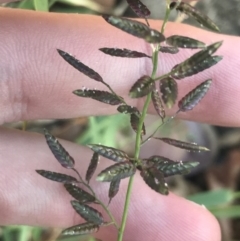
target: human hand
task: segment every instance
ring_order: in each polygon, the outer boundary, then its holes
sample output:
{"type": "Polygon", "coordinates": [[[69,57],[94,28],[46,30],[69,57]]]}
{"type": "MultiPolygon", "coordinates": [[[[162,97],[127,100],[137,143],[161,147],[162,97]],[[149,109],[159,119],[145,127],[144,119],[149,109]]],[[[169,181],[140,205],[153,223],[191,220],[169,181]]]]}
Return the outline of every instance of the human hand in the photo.
{"type": "MultiPolygon", "coordinates": [[[[96,49],[103,47],[111,47],[128,48],[144,52],[151,51],[144,42],[115,29],[107,24],[100,17],[63,14],[52,14],[6,9],[0,9],[1,51],[0,69],[1,73],[0,90],[1,99],[0,104],[2,112],[0,119],[0,123],[22,120],[53,118],[69,118],[84,115],[113,114],[115,109],[106,105],[74,96],[71,91],[83,86],[102,88],[96,82],[88,79],[63,61],[57,53],[56,48],[75,54],[77,58],[93,68],[103,76],[105,81],[127,99],[127,92],[137,78],[151,70],[150,60],[146,59],[133,60],[119,59],[116,62],[96,49]]],[[[53,183],[49,186],[49,181],[42,178],[35,173],[35,169],[45,169],[62,172],[62,168],[58,166],[41,135],[10,130],[1,129],[0,147],[1,167],[0,188],[1,192],[0,200],[1,220],[1,225],[16,224],[23,224],[45,226],[67,227],[80,222],[79,216],[74,213],[69,202],[70,198],[61,185],[53,183]]],[[[216,241],[220,240],[220,233],[218,223],[210,213],[202,207],[172,194],[166,197],[158,194],[149,189],[136,174],[125,237],[125,241],[136,240],[140,241],[151,240],[207,240],[216,241]]],[[[179,115],[181,118],[221,125],[239,126],[240,121],[238,98],[240,88],[238,78],[239,65],[237,61],[240,54],[233,48],[240,49],[238,38],[208,32],[185,25],[169,24],[166,30],[166,36],[173,34],[183,34],[203,41],[207,44],[221,40],[225,42],[219,51],[224,57],[223,61],[213,68],[187,80],[179,81],[180,91],[179,96],[183,96],[201,81],[209,77],[213,78],[213,84],[203,101],[192,111],[179,115]]],[[[91,155],[89,150],[71,143],[62,141],[64,146],[76,160],[78,170],[85,170],[91,155]]],[[[159,75],[164,73],[177,63],[190,56],[190,51],[184,50],[174,57],[164,54],[159,64],[159,75]]],[[[124,200],[127,183],[124,179],[121,186],[121,192],[116,196],[111,204],[111,209],[115,215],[119,219],[122,212],[121,208],[124,200]]],[[[100,230],[99,235],[105,240],[114,240],[115,232],[109,232],[110,228],[100,230]]],[[[102,184],[95,188],[100,197],[105,197],[108,187],[102,184]]],[[[150,23],[154,28],[159,29],[161,25],[157,20],[150,23]]],[[[128,103],[141,106],[143,102],[130,99],[128,103]]],[[[106,165],[102,160],[101,168],[106,165]]]]}

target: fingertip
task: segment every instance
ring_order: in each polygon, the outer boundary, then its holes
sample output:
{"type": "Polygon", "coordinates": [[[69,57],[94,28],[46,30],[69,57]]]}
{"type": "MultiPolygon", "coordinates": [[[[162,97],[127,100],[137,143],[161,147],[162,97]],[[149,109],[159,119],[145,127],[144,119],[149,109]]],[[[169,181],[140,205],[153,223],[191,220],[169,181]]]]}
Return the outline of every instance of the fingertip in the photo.
{"type": "Polygon", "coordinates": [[[189,226],[192,222],[192,230],[190,231],[198,233],[199,240],[204,241],[220,241],[221,239],[221,231],[219,223],[215,217],[209,211],[204,205],[200,205],[188,200],[184,199],[183,201],[185,202],[188,207],[188,212],[185,213],[193,212],[192,213],[193,217],[194,218],[189,220],[189,224],[185,223],[185,226],[182,228],[187,232],[188,229],[189,231],[189,226]]]}

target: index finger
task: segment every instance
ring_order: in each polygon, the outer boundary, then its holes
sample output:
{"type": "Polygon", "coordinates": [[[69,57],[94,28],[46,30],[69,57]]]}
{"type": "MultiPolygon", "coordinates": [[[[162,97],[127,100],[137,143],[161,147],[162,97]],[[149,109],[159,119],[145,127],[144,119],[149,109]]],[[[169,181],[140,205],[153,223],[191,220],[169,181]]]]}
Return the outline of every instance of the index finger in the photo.
{"type": "MultiPolygon", "coordinates": [[[[101,84],[88,78],[66,63],[58,54],[56,50],[58,48],[73,54],[81,61],[101,74],[104,79],[119,95],[123,96],[130,105],[143,105],[143,100],[130,99],[127,93],[135,81],[143,75],[151,74],[152,66],[150,59],[130,59],[116,58],[102,54],[98,49],[104,47],[113,47],[133,49],[150,54],[150,47],[145,42],[118,30],[107,24],[101,17],[82,15],[66,14],[40,13],[29,11],[6,9],[1,9],[0,20],[0,28],[4,38],[0,38],[1,53],[0,68],[2,75],[2,80],[0,84],[0,94],[1,98],[0,105],[2,112],[0,122],[46,118],[69,118],[84,115],[99,115],[116,113],[116,108],[90,99],[80,98],[72,94],[72,91],[83,87],[96,88],[102,90],[107,90],[101,84]]],[[[224,40],[224,44],[219,51],[219,55],[223,55],[224,59],[217,65],[210,69],[192,77],[179,81],[179,97],[182,97],[202,81],[209,78],[213,78],[213,83],[209,92],[200,104],[192,111],[179,115],[181,118],[221,125],[240,126],[240,121],[238,96],[240,88],[239,76],[239,64],[240,52],[235,50],[240,48],[240,42],[238,37],[229,36],[212,33],[183,24],[169,23],[166,29],[166,37],[175,34],[181,34],[201,40],[207,44],[222,40],[224,40]]],[[[166,73],[175,65],[189,57],[193,52],[189,50],[183,50],[177,55],[160,55],[158,76],[166,73]]],[[[159,29],[161,25],[160,21],[151,21],[152,28],[159,29]]],[[[172,114],[176,109],[168,113],[172,114]]]]}

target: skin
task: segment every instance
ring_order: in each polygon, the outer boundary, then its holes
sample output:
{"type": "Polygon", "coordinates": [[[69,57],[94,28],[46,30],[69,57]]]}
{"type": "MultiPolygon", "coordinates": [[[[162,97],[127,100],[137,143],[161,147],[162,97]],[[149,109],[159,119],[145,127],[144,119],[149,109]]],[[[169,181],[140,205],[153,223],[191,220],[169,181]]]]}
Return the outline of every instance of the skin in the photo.
{"type": "MultiPolygon", "coordinates": [[[[112,61],[113,57],[105,55],[96,49],[103,47],[110,47],[127,48],[144,52],[150,55],[150,48],[144,41],[124,33],[108,24],[100,17],[63,14],[56,14],[40,13],[29,11],[6,9],[0,9],[0,48],[1,52],[0,65],[1,80],[0,85],[0,123],[5,123],[14,121],[53,118],[71,118],[79,116],[98,115],[115,113],[115,108],[95,101],[78,97],[72,94],[73,90],[86,86],[92,88],[105,89],[102,85],[80,73],[69,65],[57,54],[56,47],[73,54],[87,65],[93,68],[103,76],[105,81],[131,104],[142,108],[143,102],[127,98],[128,91],[137,78],[151,71],[151,59],[128,59],[116,58],[112,61]]],[[[62,168],[56,161],[48,148],[42,135],[0,128],[0,154],[1,158],[0,195],[1,225],[20,224],[43,226],[67,227],[82,222],[80,218],[72,209],[69,203],[71,199],[60,184],[51,182],[34,173],[36,169],[44,169],[71,174],[71,172],[62,168]]],[[[221,241],[219,224],[216,220],[206,209],[173,194],[166,197],[156,193],[144,184],[138,173],[135,178],[127,226],[124,241],[136,240],[141,241],[151,240],[172,241],[178,240],[215,241],[221,241]]],[[[240,126],[239,104],[238,100],[240,88],[239,75],[239,54],[240,42],[238,37],[216,34],[182,24],[168,23],[165,35],[180,34],[198,39],[208,44],[224,39],[224,44],[217,54],[225,56],[223,60],[216,66],[198,75],[179,81],[179,97],[183,96],[202,81],[210,77],[213,79],[213,84],[208,94],[194,110],[179,115],[180,118],[224,126],[240,126]]],[[[87,149],[68,142],[62,141],[63,145],[76,160],[76,168],[82,171],[83,177],[92,153],[87,149]]],[[[191,55],[192,50],[185,50],[174,56],[166,54],[160,56],[158,76],[165,73],[173,66],[191,55]]],[[[118,221],[121,217],[122,207],[128,180],[124,180],[121,185],[121,190],[112,202],[111,208],[118,221]]],[[[99,238],[106,240],[116,240],[116,232],[104,227],[99,233],[99,238]]],[[[92,183],[100,197],[107,201],[106,196],[108,185],[92,183]]],[[[102,158],[98,171],[111,164],[109,160],[102,158]]],[[[161,21],[150,21],[153,28],[160,29],[161,21]]],[[[174,110],[168,113],[172,114],[174,110]]]]}

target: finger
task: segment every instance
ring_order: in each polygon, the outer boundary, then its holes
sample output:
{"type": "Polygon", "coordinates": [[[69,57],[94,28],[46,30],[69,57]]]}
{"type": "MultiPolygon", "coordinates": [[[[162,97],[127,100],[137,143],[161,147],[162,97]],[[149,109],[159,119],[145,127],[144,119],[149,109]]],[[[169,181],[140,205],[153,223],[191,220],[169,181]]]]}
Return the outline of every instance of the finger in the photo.
{"type": "MultiPolygon", "coordinates": [[[[61,227],[65,228],[83,222],[79,216],[73,211],[69,202],[72,198],[68,195],[60,183],[52,182],[42,177],[35,172],[36,168],[65,173],[72,175],[70,170],[63,169],[53,157],[44,140],[43,136],[31,133],[24,133],[12,130],[0,129],[1,138],[0,141],[1,170],[0,181],[0,197],[1,225],[17,224],[21,224],[42,226],[61,227]]],[[[172,194],[168,196],[163,196],[153,191],[146,185],[138,174],[136,174],[132,193],[125,237],[125,241],[136,240],[140,241],[153,240],[173,240],[220,241],[220,236],[219,227],[217,222],[207,210],[200,206],[172,194]]],[[[81,171],[83,178],[91,156],[89,151],[74,144],[68,142],[62,141],[63,145],[75,159],[76,163],[76,168],[81,171]]],[[[121,218],[127,185],[127,180],[122,180],[120,191],[112,201],[110,208],[119,223],[121,218]]],[[[104,183],[98,183],[91,181],[98,196],[107,203],[108,184],[104,183]]],[[[107,228],[101,228],[99,235],[105,240],[115,240],[116,236],[116,230],[107,228]]],[[[99,172],[107,166],[113,164],[111,160],[101,159],[97,172],[99,172]]],[[[105,220],[110,220],[105,216],[105,220]]]]}
{"type": "MultiPolygon", "coordinates": [[[[116,108],[93,100],[78,97],[72,94],[72,91],[84,87],[107,90],[102,84],[86,77],[64,61],[57,53],[56,47],[73,54],[85,64],[101,74],[105,81],[119,94],[123,96],[130,105],[143,104],[143,100],[130,99],[127,93],[135,81],[143,75],[151,74],[152,68],[151,59],[135,59],[116,58],[102,54],[98,49],[102,47],[110,47],[127,48],[144,52],[150,53],[150,47],[144,41],[129,35],[109,25],[100,17],[81,15],[39,13],[28,11],[21,11],[6,9],[1,9],[0,26],[3,37],[0,41],[2,57],[0,61],[1,80],[0,85],[0,94],[1,122],[5,122],[43,118],[69,118],[84,115],[95,115],[116,113],[116,108]]],[[[237,100],[239,96],[240,87],[239,76],[239,64],[240,52],[236,51],[240,46],[239,38],[212,33],[182,24],[168,23],[166,32],[166,36],[177,34],[193,37],[209,44],[224,39],[224,46],[217,52],[225,58],[219,64],[208,70],[195,76],[179,81],[179,97],[183,97],[188,92],[202,81],[210,78],[214,80],[209,92],[202,102],[192,111],[178,116],[182,118],[221,125],[240,126],[239,103],[237,100]]],[[[190,56],[194,52],[190,50],[182,50],[178,55],[160,54],[158,75],[165,74],[174,66],[190,56]]],[[[153,20],[150,24],[158,30],[161,23],[153,20]]]]}

